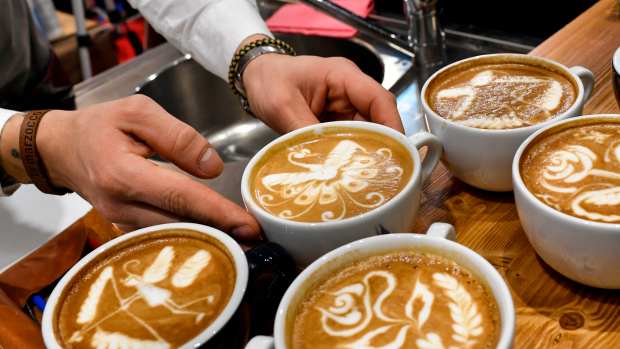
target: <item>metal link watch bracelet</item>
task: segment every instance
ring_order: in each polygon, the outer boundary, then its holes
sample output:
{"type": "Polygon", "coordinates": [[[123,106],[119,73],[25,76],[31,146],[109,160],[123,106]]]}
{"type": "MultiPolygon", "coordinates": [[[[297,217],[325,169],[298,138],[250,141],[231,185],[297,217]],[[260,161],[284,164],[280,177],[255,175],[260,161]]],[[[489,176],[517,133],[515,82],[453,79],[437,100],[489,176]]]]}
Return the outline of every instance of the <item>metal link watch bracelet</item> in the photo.
{"type": "Polygon", "coordinates": [[[267,38],[253,41],[241,48],[238,53],[234,56],[230,66],[228,78],[230,86],[234,93],[239,96],[241,105],[244,111],[253,116],[246,94],[242,79],[245,70],[250,62],[262,55],[271,53],[276,54],[295,55],[294,49],[289,45],[281,40],[267,38]]]}

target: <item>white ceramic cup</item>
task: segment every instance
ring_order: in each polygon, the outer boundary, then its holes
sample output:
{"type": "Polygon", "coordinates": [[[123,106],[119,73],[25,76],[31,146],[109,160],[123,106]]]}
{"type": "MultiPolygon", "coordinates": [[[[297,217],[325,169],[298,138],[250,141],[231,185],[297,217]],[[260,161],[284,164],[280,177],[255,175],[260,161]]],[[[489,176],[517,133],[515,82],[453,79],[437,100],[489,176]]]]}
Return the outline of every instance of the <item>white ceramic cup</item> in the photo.
{"type": "Polygon", "coordinates": [[[558,129],[573,125],[585,125],[599,122],[603,120],[611,120],[620,124],[620,115],[592,115],[563,121],[546,127],[531,135],[518,149],[512,165],[512,172],[515,200],[521,224],[530,242],[540,257],[550,266],[567,277],[583,284],[601,288],[620,289],[620,224],[607,223],[591,221],[575,217],[556,210],[546,205],[532,194],[524,184],[520,171],[520,165],[521,157],[531,143],[558,129]]]}
{"type": "Polygon", "coordinates": [[[252,339],[245,349],[286,349],[290,328],[290,322],[296,311],[298,303],[302,301],[309,288],[314,285],[313,281],[321,280],[328,275],[351,263],[368,257],[393,251],[410,250],[436,254],[447,258],[466,268],[488,287],[496,301],[500,315],[500,324],[499,339],[496,348],[506,349],[511,347],[513,340],[515,328],[515,312],[512,298],[508,287],[502,277],[492,265],[482,257],[473,251],[451,240],[455,239],[454,227],[445,223],[435,223],[429,229],[425,235],[417,234],[391,234],[367,238],[353,242],[337,249],[321,257],[302,272],[287,290],[279,306],[274,325],[274,337],[259,336],[252,339]]]}
{"type": "Polygon", "coordinates": [[[382,227],[393,232],[405,231],[410,228],[418,210],[422,186],[436,165],[441,154],[441,145],[434,135],[424,132],[417,133],[408,137],[388,127],[374,123],[357,121],[335,121],[308,126],[291,132],[276,139],[259,151],[250,161],[243,174],[241,188],[243,200],[248,210],[259,222],[268,240],[283,246],[292,256],[298,266],[306,266],[320,256],[344,244],[366,237],[376,235],[382,227]],[[413,166],[411,177],[401,191],[385,204],[365,213],[338,221],[312,223],[298,222],[281,218],[267,212],[257,204],[250,190],[251,176],[256,163],[274,146],[309,131],[320,133],[323,130],[334,127],[359,129],[382,134],[402,144],[409,152],[413,166]],[[425,159],[421,161],[418,149],[425,146],[429,147],[425,159]]]}
{"type": "Polygon", "coordinates": [[[245,255],[239,245],[228,235],[214,228],[202,225],[189,223],[172,223],[148,227],[121,236],[102,245],[83,258],[64,275],[51,293],[44,311],[42,322],[42,331],[45,344],[48,349],[63,349],[54,331],[54,317],[60,304],[59,300],[65,288],[77,273],[78,273],[100,254],[126,241],[154,232],[171,229],[186,229],[202,233],[216,240],[226,248],[233,260],[236,273],[236,278],[234,288],[228,303],[217,318],[202,332],[184,345],[179,349],[187,349],[196,348],[206,342],[222,329],[236,311],[245,293],[248,281],[248,265],[245,255]]]}
{"type": "Polygon", "coordinates": [[[511,163],[517,148],[529,135],[551,123],[581,114],[583,106],[590,96],[594,83],[594,76],[588,69],[578,66],[568,68],[554,61],[534,56],[518,54],[489,54],[465,59],[446,66],[435,73],[425,83],[421,92],[421,100],[430,131],[439,138],[443,145],[444,152],[442,160],[455,177],[470,185],[481,189],[493,191],[512,191],[511,172],[511,163]],[[445,119],[431,109],[426,98],[428,86],[436,77],[463,64],[493,62],[498,60],[506,62],[522,62],[550,68],[563,73],[568,78],[572,80],[577,89],[577,96],[572,106],[565,112],[545,122],[521,128],[494,130],[469,127],[445,119]]]}

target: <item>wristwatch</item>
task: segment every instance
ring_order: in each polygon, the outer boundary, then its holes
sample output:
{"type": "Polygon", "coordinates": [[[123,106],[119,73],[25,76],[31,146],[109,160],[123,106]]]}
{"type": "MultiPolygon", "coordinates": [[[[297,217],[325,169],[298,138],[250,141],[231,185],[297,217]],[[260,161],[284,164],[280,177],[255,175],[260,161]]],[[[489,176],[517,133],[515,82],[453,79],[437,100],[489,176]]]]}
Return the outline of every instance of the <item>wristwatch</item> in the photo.
{"type": "MultiPolygon", "coordinates": [[[[14,193],[20,185],[12,176],[8,175],[0,163],[0,196],[8,196],[14,193]]],[[[0,137],[5,124],[16,112],[0,108],[0,137]]]]}
{"type": "Polygon", "coordinates": [[[245,90],[243,85],[242,78],[243,74],[249,63],[260,56],[264,54],[274,53],[279,54],[287,54],[287,51],[280,47],[268,45],[262,46],[255,47],[249,50],[245,55],[241,56],[239,60],[238,65],[235,76],[234,85],[238,92],[244,96],[246,96],[245,90]]]}
{"type": "Polygon", "coordinates": [[[254,41],[242,47],[234,57],[229,68],[228,80],[233,93],[239,96],[241,105],[244,111],[253,116],[242,81],[243,74],[246,68],[251,61],[262,55],[271,53],[289,55],[295,56],[295,50],[289,45],[281,40],[277,39],[266,38],[254,41]]]}

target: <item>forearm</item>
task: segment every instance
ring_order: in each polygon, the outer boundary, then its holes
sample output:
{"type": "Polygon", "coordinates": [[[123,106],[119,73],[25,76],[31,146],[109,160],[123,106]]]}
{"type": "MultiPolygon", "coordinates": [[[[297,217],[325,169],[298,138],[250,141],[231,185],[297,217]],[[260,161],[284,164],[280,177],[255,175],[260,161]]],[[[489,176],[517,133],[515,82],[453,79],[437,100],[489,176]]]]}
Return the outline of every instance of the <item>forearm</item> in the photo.
{"type": "Polygon", "coordinates": [[[19,137],[20,127],[23,119],[23,115],[18,113],[12,117],[5,125],[0,135],[0,164],[7,174],[16,179],[20,183],[30,183],[30,180],[25,170],[20,156],[19,147],[19,137]]]}

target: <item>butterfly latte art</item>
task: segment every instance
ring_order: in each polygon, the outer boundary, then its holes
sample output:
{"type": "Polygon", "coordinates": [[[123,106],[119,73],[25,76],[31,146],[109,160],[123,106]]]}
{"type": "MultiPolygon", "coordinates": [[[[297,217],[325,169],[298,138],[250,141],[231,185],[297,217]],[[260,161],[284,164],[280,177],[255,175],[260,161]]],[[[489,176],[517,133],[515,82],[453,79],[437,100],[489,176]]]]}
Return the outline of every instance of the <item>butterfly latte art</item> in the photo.
{"type": "Polygon", "coordinates": [[[334,128],[318,134],[309,131],[286,142],[275,146],[267,152],[255,167],[251,178],[251,188],[255,201],[266,211],[280,218],[305,222],[321,222],[336,221],[361,214],[383,205],[400,192],[410,179],[413,169],[413,162],[407,150],[398,142],[378,133],[358,129],[334,128]]]}
{"type": "Polygon", "coordinates": [[[57,335],[64,348],[94,348],[101,349],[124,348],[143,348],[166,349],[178,348],[205,330],[217,317],[228,303],[233,291],[235,280],[235,268],[227,252],[214,241],[210,241],[202,234],[186,230],[171,230],[149,234],[138,240],[129,240],[126,244],[115,247],[93,261],[72,279],[70,286],[65,289],[55,318],[57,335]]]}
{"type": "Polygon", "coordinates": [[[592,125],[583,125],[569,128],[543,138],[529,147],[522,159],[520,169],[525,185],[536,197],[547,205],[564,213],[588,220],[610,223],[620,223],[620,123],[601,123],[592,125]]]}
{"type": "Polygon", "coordinates": [[[576,94],[574,84],[562,74],[542,67],[528,64],[508,62],[504,63],[489,63],[474,65],[463,64],[444,72],[435,78],[429,86],[427,96],[431,109],[444,118],[466,126],[487,129],[506,129],[530,126],[550,119],[568,110],[575,100],[576,94]]]}
{"type": "Polygon", "coordinates": [[[499,335],[499,315],[495,301],[484,286],[468,271],[451,261],[434,255],[403,251],[374,256],[345,267],[323,280],[317,280],[316,287],[308,291],[298,306],[296,313],[289,325],[289,347],[293,349],[321,349],[326,348],[375,349],[443,348],[447,349],[468,348],[495,348],[499,335]]]}

